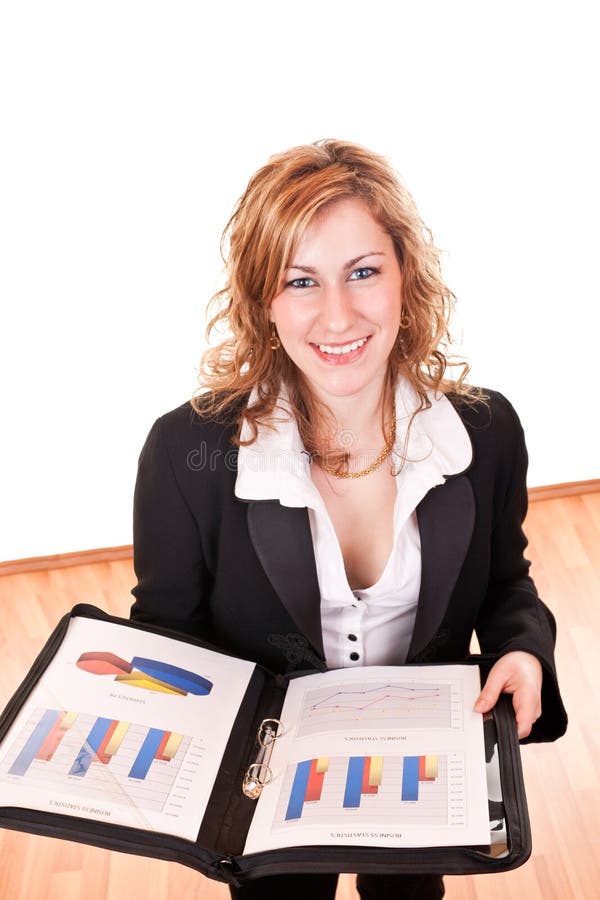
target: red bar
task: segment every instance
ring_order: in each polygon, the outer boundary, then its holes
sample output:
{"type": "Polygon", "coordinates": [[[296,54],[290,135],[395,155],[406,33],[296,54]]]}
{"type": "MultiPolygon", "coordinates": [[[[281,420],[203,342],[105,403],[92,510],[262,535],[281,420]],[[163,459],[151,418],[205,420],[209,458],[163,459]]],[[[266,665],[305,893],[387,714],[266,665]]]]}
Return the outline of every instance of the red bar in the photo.
{"type": "Polygon", "coordinates": [[[156,752],[155,757],[156,759],[160,759],[166,761],[170,761],[170,757],[164,757],[163,754],[167,743],[171,735],[170,731],[164,732],[164,736],[156,752]]]}
{"type": "Polygon", "coordinates": [[[427,777],[425,773],[426,771],[426,755],[419,756],[419,782],[429,782],[437,780],[431,777],[427,777]]]}
{"type": "Polygon", "coordinates": [[[118,720],[112,720],[103,740],[98,748],[96,755],[99,760],[104,764],[108,764],[113,756],[105,753],[106,747],[110,739],[118,724],[118,720]]]}
{"type": "Polygon", "coordinates": [[[363,777],[361,789],[361,794],[374,794],[378,793],[378,786],[369,784],[370,771],[371,757],[365,757],[364,762],[363,777]]]}
{"type": "Polygon", "coordinates": [[[68,728],[63,727],[61,724],[66,713],[62,713],[58,720],[52,727],[36,754],[34,758],[46,761],[50,760],[58,747],[68,728]]]}
{"type": "Polygon", "coordinates": [[[324,772],[317,773],[316,769],[318,763],[318,759],[312,759],[304,801],[316,801],[320,799],[324,778],[324,772]]]}

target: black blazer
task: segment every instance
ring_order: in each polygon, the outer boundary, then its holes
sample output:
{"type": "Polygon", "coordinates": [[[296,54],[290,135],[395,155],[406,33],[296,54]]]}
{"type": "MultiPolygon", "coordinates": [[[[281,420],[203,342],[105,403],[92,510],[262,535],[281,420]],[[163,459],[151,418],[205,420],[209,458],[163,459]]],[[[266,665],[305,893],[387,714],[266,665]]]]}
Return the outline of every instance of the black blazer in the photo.
{"type": "MultiPolygon", "coordinates": [[[[261,663],[276,672],[325,667],[320,619],[320,597],[307,509],[283,507],[278,501],[242,501],[233,496],[237,470],[237,451],[230,441],[236,426],[200,417],[188,402],[155,421],[140,456],[134,503],[134,565],[138,581],[133,590],[132,618],[200,636],[225,650],[261,663]]],[[[523,555],[527,542],[521,529],[527,506],[526,481],[527,457],[521,425],[510,403],[500,394],[486,390],[489,401],[469,404],[455,395],[448,395],[465,424],[474,448],[470,468],[429,491],[417,508],[422,554],[421,588],[407,662],[460,661],[467,657],[473,629],[477,634],[482,652],[497,657],[509,651],[524,650],[536,655],[544,665],[543,712],[528,740],[552,740],[565,732],[566,717],[557,686],[554,659],[555,621],[539,598],[523,555]]]]}

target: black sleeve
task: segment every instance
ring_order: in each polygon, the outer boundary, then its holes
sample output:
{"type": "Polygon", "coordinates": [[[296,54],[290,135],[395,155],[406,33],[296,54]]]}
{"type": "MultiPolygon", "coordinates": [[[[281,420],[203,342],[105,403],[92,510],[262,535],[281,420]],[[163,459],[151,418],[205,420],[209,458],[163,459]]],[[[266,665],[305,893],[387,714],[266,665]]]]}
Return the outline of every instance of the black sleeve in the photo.
{"type": "Polygon", "coordinates": [[[135,598],[131,611],[131,618],[144,623],[159,624],[181,632],[203,635],[207,618],[206,604],[202,602],[208,586],[208,575],[202,555],[200,537],[197,524],[177,481],[163,432],[163,419],[158,419],[150,431],[140,455],[134,498],[134,566],[138,584],[131,591],[135,598]]]}
{"type": "Polygon", "coordinates": [[[522,527],[527,511],[527,497],[526,476],[528,459],[522,427],[512,406],[502,397],[509,416],[510,426],[513,431],[513,457],[507,485],[495,519],[491,536],[491,556],[489,585],[476,630],[482,652],[500,656],[509,652],[519,650],[534,654],[540,661],[544,672],[542,694],[542,714],[526,741],[540,741],[553,740],[563,734],[566,728],[567,720],[558,687],[554,656],[556,629],[554,616],[540,599],[533,581],[529,575],[529,562],[523,554],[528,543],[522,527]]]}

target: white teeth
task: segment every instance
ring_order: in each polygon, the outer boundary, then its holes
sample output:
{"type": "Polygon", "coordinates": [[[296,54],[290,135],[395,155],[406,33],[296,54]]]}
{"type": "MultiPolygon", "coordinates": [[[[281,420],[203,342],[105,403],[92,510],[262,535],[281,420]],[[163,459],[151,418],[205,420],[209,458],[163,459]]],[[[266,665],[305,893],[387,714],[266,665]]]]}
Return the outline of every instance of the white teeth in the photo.
{"type": "Polygon", "coordinates": [[[322,344],[317,345],[321,352],[337,355],[346,354],[362,346],[366,343],[367,339],[366,337],[349,344],[335,347],[322,344]]]}

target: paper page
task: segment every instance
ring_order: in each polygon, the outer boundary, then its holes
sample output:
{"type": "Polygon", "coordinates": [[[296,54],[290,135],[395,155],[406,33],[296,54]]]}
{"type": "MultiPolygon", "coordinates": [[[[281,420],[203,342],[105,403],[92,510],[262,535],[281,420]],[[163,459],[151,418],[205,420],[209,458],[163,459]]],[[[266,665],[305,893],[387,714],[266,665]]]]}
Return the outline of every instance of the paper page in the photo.
{"type": "Polygon", "coordinates": [[[0,804],[72,815],[196,839],[229,734],[255,666],[186,643],[125,626],[81,617],[73,619],[58,651],[2,742],[0,749],[0,804]]]}
{"type": "Polygon", "coordinates": [[[302,677],[290,683],[280,718],[286,732],[276,739],[270,762],[273,780],[263,788],[246,842],[244,854],[298,845],[363,845],[401,847],[488,845],[490,840],[482,717],[471,710],[480,691],[479,672],[476,666],[431,666],[427,667],[369,667],[334,671],[302,677]]]}

